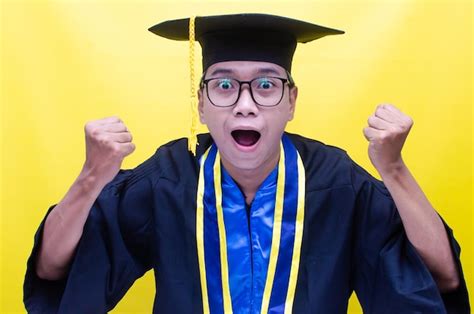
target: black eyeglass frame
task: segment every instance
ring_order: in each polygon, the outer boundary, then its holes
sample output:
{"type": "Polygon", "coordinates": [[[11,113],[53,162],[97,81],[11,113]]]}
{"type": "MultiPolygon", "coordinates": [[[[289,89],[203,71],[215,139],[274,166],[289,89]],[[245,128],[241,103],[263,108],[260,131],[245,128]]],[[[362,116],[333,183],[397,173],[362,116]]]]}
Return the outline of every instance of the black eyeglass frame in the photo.
{"type": "Polygon", "coordinates": [[[224,106],[217,105],[213,102],[209,96],[208,86],[208,82],[212,80],[225,78],[223,77],[219,77],[204,79],[206,73],[203,73],[200,83],[200,89],[206,88],[206,94],[208,98],[212,105],[223,108],[230,107],[234,106],[240,98],[241,93],[243,84],[248,84],[250,93],[252,99],[258,106],[265,107],[275,107],[280,103],[283,98],[284,94],[284,84],[288,83],[289,88],[296,86],[291,76],[291,74],[287,71],[288,78],[284,78],[272,76],[264,76],[255,78],[249,81],[242,81],[232,78],[230,79],[237,81],[239,84],[239,88],[237,97],[235,102],[230,105],[224,106]],[[257,102],[253,94],[253,89],[252,91],[251,83],[254,81],[263,78],[270,78],[277,79],[281,80],[283,84],[282,93],[280,98],[276,104],[271,106],[263,105],[257,102]]]}

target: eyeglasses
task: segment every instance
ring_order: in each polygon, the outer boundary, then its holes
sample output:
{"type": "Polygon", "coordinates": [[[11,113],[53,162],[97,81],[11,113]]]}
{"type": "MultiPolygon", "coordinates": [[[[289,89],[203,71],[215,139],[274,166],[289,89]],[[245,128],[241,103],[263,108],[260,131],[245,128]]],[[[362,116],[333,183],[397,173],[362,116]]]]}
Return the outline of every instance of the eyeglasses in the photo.
{"type": "Polygon", "coordinates": [[[278,105],[282,100],[284,93],[284,87],[287,82],[290,87],[294,86],[294,83],[290,76],[286,78],[267,76],[255,78],[249,81],[242,81],[232,78],[228,78],[224,77],[201,80],[201,89],[205,86],[207,95],[210,101],[214,106],[221,107],[229,107],[234,105],[238,102],[241,93],[242,85],[248,84],[250,88],[250,94],[253,100],[257,105],[265,107],[272,107],[278,105]]]}

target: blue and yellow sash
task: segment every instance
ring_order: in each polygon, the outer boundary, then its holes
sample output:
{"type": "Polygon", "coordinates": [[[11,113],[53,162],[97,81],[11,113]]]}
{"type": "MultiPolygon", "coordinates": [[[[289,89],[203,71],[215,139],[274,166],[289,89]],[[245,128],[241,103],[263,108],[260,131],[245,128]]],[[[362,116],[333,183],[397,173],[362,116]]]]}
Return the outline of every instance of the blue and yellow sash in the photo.
{"type": "MultiPolygon", "coordinates": [[[[287,136],[283,134],[277,173],[275,197],[271,212],[272,220],[269,256],[264,266],[256,270],[251,267],[251,271],[266,271],[263,277],[262,291],[246,291],[250,298],[243,298],[235,287],[238,283],[234,272],[242,271],[242,267],[236,267],[235,259],[228,258],[240,253],[236,248],[242,247],[242,240],[232,234],[233,223],[228,213],[233,208],[226,208],[228,202],[223,201],[223,195],[221,171],[221,165],[219,153],[214,143],[201,158],[197,197],[196,233],[203,307],[204,313],[291,313],[297,280],[303,231],[305,188],[305,171],[300,157],[296,149],[287,136]]],[[[243,273],[241,278],[246,278],[243,273]]]]}

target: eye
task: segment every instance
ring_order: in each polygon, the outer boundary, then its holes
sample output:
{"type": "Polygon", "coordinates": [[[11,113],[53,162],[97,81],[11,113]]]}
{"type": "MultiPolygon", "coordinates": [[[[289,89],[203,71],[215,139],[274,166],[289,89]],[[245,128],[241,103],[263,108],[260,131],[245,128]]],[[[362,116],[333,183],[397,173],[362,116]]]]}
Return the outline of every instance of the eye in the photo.
{"type": "Polygon", "coordinates": [[[232,88],[233,88],[232,81],[229,79],[220,79],[217,81],[217,85],[220,89],[224,90],[228,90],[232,88]]]}
{"type": "Polygon", "coordinates": [[[257,87],[260,89],[270,89],[274,87],[275,85],[273,81],[272,81],[268,78],[261,78],[257,80],[257,87]]]}

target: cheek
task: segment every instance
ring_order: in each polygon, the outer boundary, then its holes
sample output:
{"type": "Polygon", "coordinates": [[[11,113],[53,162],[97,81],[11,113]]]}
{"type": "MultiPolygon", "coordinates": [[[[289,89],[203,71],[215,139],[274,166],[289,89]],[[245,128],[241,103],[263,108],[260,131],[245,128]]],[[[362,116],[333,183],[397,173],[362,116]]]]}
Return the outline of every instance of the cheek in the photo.
{"type": "Polygon", "coordinates": [[[204,108],[203,112],[205,123],[207,127],[211,133],[214,133],[213,136],[221,136],[224,130],[225,122],[225,115],[221,112],[219,112],[209,108],[204,108]]]}
{"type": "Polygon", "coordinates": [[[213,125],[213,123],[216,119],[216,114],[213,109],[209,104],[205,103],[200,108],[199,115],[200,113],[200,116],[201,122],[209,127],[213,125]]]}
{"type": "Polygon", "coordinates": [[[283,108],[279,108],[278,112],[276,114],[272,115],[267,119],[268,123],[271,127],[272,128],[279,131],[280,129],[284,129],[284,126],[285,128],[287,122],[291,119],[291,113],[288,107],[281,107],[283,108]]]}
{"type": "Polygon", "coordinates": [[[286,123],[292,120],[293,118],[294,113],[291,107],[290,106],[289,104],[285,111],[283,119],[285,123],[286,123]]]}

